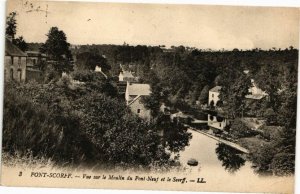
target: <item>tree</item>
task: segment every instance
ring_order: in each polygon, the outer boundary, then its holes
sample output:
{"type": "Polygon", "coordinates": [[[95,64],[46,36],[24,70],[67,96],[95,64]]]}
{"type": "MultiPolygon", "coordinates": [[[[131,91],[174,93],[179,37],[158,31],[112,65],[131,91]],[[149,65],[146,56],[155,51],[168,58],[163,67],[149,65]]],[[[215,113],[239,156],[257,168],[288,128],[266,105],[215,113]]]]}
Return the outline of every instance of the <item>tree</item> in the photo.
{"type": "Polygon", "coordinates": [[[157,160],[161,160],[164,158],[168,159],[168,157],[163,150],[156,130],[146,122],[131,114],[131,113],[121,101],[106,96],[100,93],[92,92],[91,94],[83,96],[75,101],[73,104],[74,109],[77,110],[78,114],[82,115],[80,121],[82,129],[97,148],[99,152],[101,160],[111,165],[117,164],[130,165],[142,165],[146,166],[157,160]]]}
{"type": "Polygon", "coordinates": [[[245,111],[246,107],[246,100],[245,96],[249,93],[249,89],[251,85],[251,81],[249,77],[246,75],[242,73],[237,70],[230,70],[230,71],[229,75],[228,72],[223,75],[223,81],[224,85],[222,85],[220,96],[220,99],[223,103],[223,109],[229,118],[242,117],[245,111]]]}
{"type": "Polygon", "coordinates": [[[151,116],[154,118],[158,116],[159,114],[161,103],[162,102],[165,100],[165,96],[163,94],[162,89],[159,78],[157,76],[153,71],[150,71],[148,75],[149,80],[151,89],[151,93],[149,96],[145,96],[142,98],[142,102],[145,106],[145,107],[151,111],[151,116]]]}
{"type": "Polygon", "coordinates": [[[17,30],[17,22],[16,18],[17,12],[10,12],[6,19],[6,36],[10,36],[12,39],[13,44],[14,44],[20,49],[23,51],[26,51],[28,48],[28,46],[23,37],[23,36],[16,38],[15,37],[17,30]]]}
{"type": "Polygon", "coordinates": [[[106,72],[111,69],[110,65],[108,65],[106,58],[105,58],[98,53],[94,51],[90,51],[92,52],[86,52],[80,53],[76,55],[76,68],[82,70],[95,70],[95,69],[96,66],[100,66],[102,71],[105,72],[106,72]]]}
{"type": "Polygon", "coordinates": [[[279,68],[273,66],[273,64],[269,64],[271,65],[263,65],[259,71],[255,76],[255,81],[257,84],[259,88],[260,88],[268,94],[269,101],[269,105],[275,110],[277,110],[279,106],[279,97],[278,93],[279,89],[281,89],[282,78],[280,74],[279,68]]]}
{"type": "Polygon", "coordinates": [[[144,121],[131,113],[131,112],[121,100],[107,96],[108,91],[104,92],[95,91],[81,91],[88,89],[81,86],[74,86],[69,78],[63,77],[57,82],[52,81],[47,84],[29,83],[21,85],[7,85],[6,87],[5,116],[6,120],[4,133],[6,136],[4,140],[4,145],[5,151],[13,153],[20,151],[25,154],[28,150],[33,152],[36,156],[55,159],[58,163],[63,162],[72,162],[82,164],[82,161],[91,161],[93,165],[98,164],[107,165],[107,167],[123,166],[128,167],[133,167],[137,165],[142,165],[148,168],[152,163],[165,165],[169,160],[170,155],[166,151],[157,132],[156,126],[144,121]]]}
{"type": "Polygon", "coordinates": [[[223,106],[223,102],[220,100],[218,100],[216,104],[217,107],[222,107],[223,106]]]}
{"type": "Polygon", "coordinates": [[[266,144],[258,145],[256,146],[256,150],[250,155],[251,159],[256,166],[259,167],[255,170],[259,173],[262,174],[270,174],[271,172],[270,164],[272,163],[273,158],[276,153],[276,151],[273,146],[273,145],[269,143],[264,143],[266,144]]]}
{"type": "Polygon", "coordinates": [[[58,27],[52,27],[49,31],[47,35],[48,39],[46,41],[41,47],[40,49],[42,53],[46,53],[49,57],[51,59],[55,61],[55,64],[54,64],[56,71],[60,72],[69,71],[73,68],[70,62],[72,58],[71,52],[69,48],[70,44],[67,41],[67,39],[65,33],[57,28],[58,27]]]}
{"type": "Polygon", "coordinates": [[[209,87],[207,84],[201,91],[199,98],[200,103],[203,104],[207,104],[208,100],[209,91],[209,87]]]}
{"type": "Polygon", "coordinates": [[[254,152],[251,155],[253,163],[257,165],[260,172],[264,173],[266,172],[270,172],[278,176],[282,176],[289,175],[293,174],[295,169],[295,148],[296,144],[295,139],[296,129],[283,128],[279,127],[280,128],[276,127],[268,127],[272,129],[269,135],[264,133],[264,136],[269,136],[269,137],[270,141],[261,145],[256,147],[254,152]]]}
{"type": "Polygon", "coordinates": [[[84,82],[84,87],[83,85],[84,91],[81,92],[87,95],[87,94],[91,92],[96,92],[105,94],[108,96],[113,97],[117,97],[117,88],[113,85],[109,79],[106,79],[106,77],[104,77],[104,75],[98,72],[91,72],[87,70],[85,70],[77,71],[79,70],[72,72],[71,75],[75,81],[76,80],[82,82],[84,82]]]}
{"type": "Polygon", "coordinates": [[[17,23],[16,18],[17,12],[11,12],[6,18],[6,34],[7,36],[11,36],[12,38],[13,40],[14,38],[16,33],[17,23]]]}
{"type": "Polygon", "coordinates": [[[20,49],[23,51],[26,51],[28,49],[28,45],[24,39],[23,40],[23,36],[21,36],[15,39],[13,39],[13,43],[20,49]]]}
{"type": "Polygon", "coordinates": [[[254,131],[249,128],[242,120],[243,119],[237,118],[236,117],[231,126],[231,128],[230,133],[233,137],[238,138],[250,137],[255,135],[258,133],[254,131]]]}

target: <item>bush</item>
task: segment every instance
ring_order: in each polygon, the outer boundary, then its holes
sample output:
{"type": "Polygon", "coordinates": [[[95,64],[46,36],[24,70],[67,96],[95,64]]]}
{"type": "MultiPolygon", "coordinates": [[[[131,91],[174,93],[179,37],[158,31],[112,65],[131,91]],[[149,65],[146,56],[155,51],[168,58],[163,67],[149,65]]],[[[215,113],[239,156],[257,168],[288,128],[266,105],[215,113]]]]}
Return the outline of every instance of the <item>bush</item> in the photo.
{"type": "Polygon", "coordinates": [[[278,176],[284,176],[293,174],[295,170],[295,154],[283,153],[279,153],[274,156],[274,157],[271,164],[271,169],[272,169],[274,174],[278,176]]]}
{"type": "Polygon", "coordinates": [[[112,84],[110,80],[105,78],[101,73],[97,72],[93,72],[86,70],[82,70],[80,71],[76,71],[71,74],[74,80],[75,80],[86,83],[85,84],[85,88],[86,92],[94,92],[104,93],[109,96],[114,97],[118,96],[117,95],[117,88],[112,84]]]}
{"type": "Polygon", "coordinates": [[[82,129],[88,137],[94,144],[101,155],[101,160],[114,164],[137,165],[148,165],[155,161],[159,160],[166,157],[164,152],[159,151],[161,143],[156,129],[148,123],[137,117],[131,114],[130,110],[127,109],[124,103],[119,101],[118,99],[114,99],[95,92],[85,96],[74,101],[74,109],[78,111],[77,114],[80,115],[80,124],[82,129]]]}
{"type": "Polygon", "coordinates": [[[274,126],[264,126],[260,129],[262,130],[261,136],[262,134],[262,137],[270,141],[270,140],[274,140],[278,139],[280,135],[282,132],[282,127],[274,126]]]}
{"type": "Polygon", "coordinates": [[[273,145],[269,144],[266,144],[262,145],[255,145],[258,147],[254,150],[256,151],[250,155],[252,156],[250,157],[252,161],[257,167],[257,172],[260,173],[269,173],[271,172],[271,168],[270,165],[272,162],[275,152],[274,148],[273,150],[273,145]]]}
{"type": "Polygon", "coordinates": [[[276,118],[277,120],[276,115],[276,114],[272,108],[267,108],[269,109],[266,109],[264,113],[264,117],[266,118],[266,121],[268,125],[276,124],[276,118]]]}
{"type": "Polygon", "coordinates": [[[4,109],[3,136],[3,151],[13,154],[18,152],[21,155],[25,155],[31,152],[34,157],[45,157],[50,158],[59,163],[76,163],[86,161],[93,159],[95,153],[93,153],[92,145],[87,140],[84,134],[82,134],[79,128],[78,118],[70,113],[60,112],[60,114],[56,114],[55,110],[50,110],[45,106],[38,106],[33,104],[27,97],[16,95],[13,90],[6,88],[5,94],[4,109]]]}
{"type": "Polygon", "coordinates": [[[252,154],[252,161],[259,167],[259,171],[264,173],[267,172],[280,176],[293,175],[295,168],[295,131],[291,129],[291,130],[286,129],[286,128],[270,126],[269,128],[273,130],[270,133],[270,142],[262,145],[255,148],[252,154]],[[273,129],[277,129],[276,133],[273,129]]]}
{"type": "Polygon", "coordinates": [[[254,136],[258,134],[259,133],[250,129],[249,128],[240,118],[236,118],[231,126],[231,134],[233,137],[240,138],[249,137],[254,136]]]}
{"type": "Polygon", "coordinates": [[[156,126],[145,122],[130,112],[125,103],[97,91],[85,92],[77,92],[85,88],[76,89],[68,86],[69,80],[62,79],[56,83],[52,82],[42,85],[35,83],[31,83],[23,85],[7,84],[5,90],[4,115],[3,148],[4,152],[13,155],[19,153],[24,156],[30,152],[34,158],[50,158],[54,161],[60,164],[96,164],[107,165],[107,167],[121,166],[130,167],[141,165],[146,167],[151,165],[166,164],[170,158],[160,140],[156,126]]]}

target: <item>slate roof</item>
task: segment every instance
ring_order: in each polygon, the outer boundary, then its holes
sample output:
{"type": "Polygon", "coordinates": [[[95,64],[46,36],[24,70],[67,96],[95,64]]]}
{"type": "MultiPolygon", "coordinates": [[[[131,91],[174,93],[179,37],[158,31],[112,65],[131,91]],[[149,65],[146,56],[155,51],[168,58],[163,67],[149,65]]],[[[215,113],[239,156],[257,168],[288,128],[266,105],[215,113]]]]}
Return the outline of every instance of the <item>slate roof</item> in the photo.
{"type": "Polygon", "coordinates": [[[151,91],[150,90],[150,85],[148,84],[141,84],[131,83],[133,84],[128,84],[127,87],[128,93],[129,95],[140,96],[146,96],[150,95],[151,91]]]}
{"type": "Polygon", "coordinates": [[[8,56],[26,57],[28,55],[22,51],[7,38],[5,40],[5,55],[8,56]]]}
{"type": "Polygon", "coordinates": [[[209,91],[214,92],[220,92],[221,88],[221,86],[215,86],[215,87],[209,90],[209,91]]]}

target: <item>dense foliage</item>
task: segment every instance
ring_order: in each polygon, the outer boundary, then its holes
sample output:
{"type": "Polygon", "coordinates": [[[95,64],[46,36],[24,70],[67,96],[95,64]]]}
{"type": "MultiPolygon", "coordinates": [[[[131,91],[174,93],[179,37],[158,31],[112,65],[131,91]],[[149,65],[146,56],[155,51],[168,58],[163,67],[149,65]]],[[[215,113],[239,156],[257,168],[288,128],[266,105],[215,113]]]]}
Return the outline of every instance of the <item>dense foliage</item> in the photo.
{"type": "Polygon", "coordinates": [[[88,51],[90,52],[85,52],[77,54],[76,57],[76,67],[77,69],[88,70],[95,70],[96,65],[97,66],[101,67],[101,70],[105,72],[107,72],[109,71],[111,67],[107,64],[107,61],[105,57],[100,55],[95,51],[88,51]]]}
{"type": "MultiPolygon", "coordinates": [[[[29,84],[23,87],[12,84],[7,84],[5,88],[4,114],[3,131],[3,151],[12,154],[18,153],[21,155],[27,155],[29,151],[34,156],[50,158],[59,163],[62,164],[66,162],[70,164],[91,160],[95,157],[93,150],[93,146],[79,129],[78,117],[70,112],[70,110],[64,109],[63,110],[61,100],[57,95],[58,90],[53,92],[47,91],[44,86],[38,86],[35,84],[29,84]],[[47,99],[41,99],[42,95],[47,95],[47,99]]],[[[53,87],[53,85],[48,88],[53,87]]]]}
{"type": "Polygon", "coordinates": [[[236,118],[233,122],[230,127],[230,135],[236,139],[239,138],[250,137],[254,136],[258,134],[256,131],[254,131],[247,126],[240,118],[236,118]]]}
{"type": "Polygon", "coordinates": [[[20,85],[16,83],[7,83],[5,89],[3,147],[4,151],[13,154],[18,153],[22,155],[27,155],[29,151],[34,157],[47,157],[61,164],[90,164],[108,167],[113,167],[117,166],[130,167],[141,165],[144,167],[166,165],[170,160],[170,152],[182,150],[188,144],[189,134],[185,131],[178,127],[178,134],[168,135],[161,142],[161,131],[166,125],[159,125],[152,123],[146,122],[131,113],[124,103],[116,97],[116,90],[109,80],[104,79],[101,74],[85,71],[83,72],[73,72],[73,78],[64,76],[57,81],[53,80],[46,84],[40,84],[33,82],[20,85]]]}

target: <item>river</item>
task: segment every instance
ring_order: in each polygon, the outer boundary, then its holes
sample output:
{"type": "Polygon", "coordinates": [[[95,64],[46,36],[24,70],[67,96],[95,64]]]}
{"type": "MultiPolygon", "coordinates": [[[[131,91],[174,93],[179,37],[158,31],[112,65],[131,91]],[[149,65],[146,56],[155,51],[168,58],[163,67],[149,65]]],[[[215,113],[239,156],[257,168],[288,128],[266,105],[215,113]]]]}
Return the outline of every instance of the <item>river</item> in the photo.
{"type": "Polygon", "coordinates": [[[222,172],[231,176],[242,173],[248,173],[252,176],[258,176],[251,167],[251,163],[245,160],[241,155],[243,155],[242,153],[224,144],[219,143],[218,141],[211,138],[207,136],[190,129],[187,131],[192,134],[192,138],[189,143],[189,145],[184,150],[179,153],[180,155],[179,161],[185,168],[193,170],[205,171],[212,167],[219,172],[222,172]],[[192,158],[196,159],[200,163],[195,167],[187,165],[187,161],[192,158]]]}
{"type": "Polygon", "coordinates": [[[242,153],[224,144],[219,143],[218,141],[196,131],[190,129],[188,130],[192,135],[192,139],[190,139],[189,145],[185,147],[186,148],[178,153],[180,154],[179,161],[185,170],[185,174],[190,177],[203,177],[207,184],[202,184],[202,189],[208,188],[214,191],[220,191],[223,189],[228,189],[231,191],[247,191],[258,192],[268,189],[276,191],[276,189],[281,190],[284,185],[291,190],[293,182],[293,177],[286,177],[264,176],[260,175],[251,167],[252,165],[250,161],[245,160],[242,153]],[[192,158],[196,159],[199,162],[197,166],[191,166],[187,165],[187,161],[192,158]]]}

